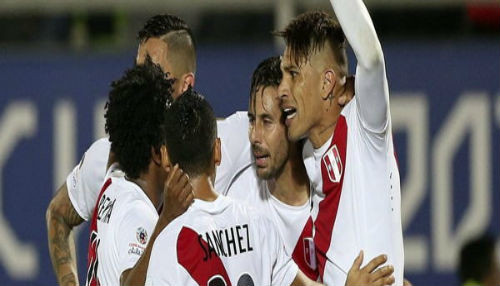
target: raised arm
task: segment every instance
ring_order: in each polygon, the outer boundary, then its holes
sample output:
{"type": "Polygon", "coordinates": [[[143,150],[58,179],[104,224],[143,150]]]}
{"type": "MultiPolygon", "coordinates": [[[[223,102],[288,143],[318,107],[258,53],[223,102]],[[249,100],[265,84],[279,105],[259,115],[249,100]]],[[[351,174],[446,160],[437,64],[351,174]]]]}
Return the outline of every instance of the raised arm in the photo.
{"type": "Polygon", "coordinates": [[[369,14],[362,0],[330,0],[334,10],[346,37],[356,56],[357,60],[356,78],[355,85],[357,106],[360,118],[364,127],[370,131],[378,133],[385,132],[389,117],[389,95],[383,54],[381,46],[369,14]]]}

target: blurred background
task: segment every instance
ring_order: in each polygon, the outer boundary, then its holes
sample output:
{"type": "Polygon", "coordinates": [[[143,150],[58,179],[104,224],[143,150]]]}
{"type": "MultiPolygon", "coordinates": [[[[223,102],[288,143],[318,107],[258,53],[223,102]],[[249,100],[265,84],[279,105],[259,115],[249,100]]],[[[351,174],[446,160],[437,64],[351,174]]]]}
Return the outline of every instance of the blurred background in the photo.
{"type": "MultiPolygon", "coordinates": [[[[0,285],[56,285],[47,248],[45,211],[54,192],[65,180],[66,176],[94,140],[103,136],[103,108],[111,80],[119,78],[124,70],[133,64],[137,47],[136,34],[148,17],[162,13],[173,13],[184,19],[194,30],[198,53],[196,88],[211,101],[218,116],[226,116],[237,110],[246,110],[252,71],[262,59],[282,53],[283,44],[271,36],[270,31],[282,28],[297,14],[310,9],[332,11],[328,0],[209,0],[121,0],[0,0],[0,285]]],[[[500,228],[500,2],[496,0],[366,0],[384,51],[391,94],[391,108],[396,147],[401,171],[403,222],[405,241],[405,273],[413,285],[459,285],[456,269],[460,247],[468,239],[487,231],[498,238],[500,228]]],[[[88,233],[88,224],[77,230],[79,272],[82,282],[85,274],[88,233]]],[[[355,71],[355,60],[351,53],[351,71],[355,71]]]]}

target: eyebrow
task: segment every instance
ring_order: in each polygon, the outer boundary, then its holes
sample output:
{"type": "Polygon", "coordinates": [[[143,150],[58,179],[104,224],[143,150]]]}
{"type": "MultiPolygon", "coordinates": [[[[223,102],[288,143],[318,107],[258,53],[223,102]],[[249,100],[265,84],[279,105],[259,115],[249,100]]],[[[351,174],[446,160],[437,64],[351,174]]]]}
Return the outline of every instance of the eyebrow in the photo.
{"type": "Polygon", "coordinates": [[[295,70],[299,68],[294,65],[285,65],[287,66],[283,66],[283,70],[289,72],[291,70],[295,70]]]}
{"type": "Polygon", "coordinates": [[[262,119],[269,119],[273,120],[273,118],[271,114],[267,112],[265,112],[261,114],[258,116],[262,119]]]}

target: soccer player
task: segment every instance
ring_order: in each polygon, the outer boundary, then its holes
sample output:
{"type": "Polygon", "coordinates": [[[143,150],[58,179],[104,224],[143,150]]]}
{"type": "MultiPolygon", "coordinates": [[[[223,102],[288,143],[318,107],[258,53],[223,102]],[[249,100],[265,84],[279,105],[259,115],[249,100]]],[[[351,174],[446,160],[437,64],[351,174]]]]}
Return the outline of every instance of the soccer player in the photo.
{"type": "Polygon", "coordinates": [[[362,248],[369,259],[380,253],[388,254],[388,264],[394,265],[396,285],[403,285],[403,268],[404,261],[400,203],[400,181],[392,138],[388,87],[382,49],[367,10],[361,0],[330,0],[338,20],[323,12],[307,12],[294,19],[279,35],[285,39],[286,45],[281,65],[283,77],[279,90],[282,100],[282,109],[286,116],[285,122],[288,128],[288,137],[292,142],[307,138],[303,153],[304,161],[309,178],[314,189],[312,214],[314,222],[314,236],[320,276],[327,285],[342,285],[346,280],[346,274],[354,257],[362,248]],[[355,88],[356,96],[342,109],[338,103],[338,97],[350,91],[344,87],[347,74],[346,38],[354,51],[357,61],[355,88]]]}
{"type": "MultiPolygon", "coordinates": [[[[116,161],[110,150],[111,144],[107,138],[103,138],[93,143],[82,158],[80,164],[75,167],[50,203],[46,213],[49,250],[55,273],[59,285],[78,285],[77,269],[74,251],[74,239],[70,236],[72,228],[91,218],[103,183],[107,168],[110,164],[116,161]]],[[[175,16],[166,14],[155,16],[149,19],[138,34],[139,44],[137,59],[137,63],[143,63],[147,55],[174,79],[172,96],[177,97],[189,86],[195,84],[196,54],[191,30],[183,20],[175,16]]]]}
{"type": "MultiPolygon", "coordinates": [[[[310,214],[311,206],[310,186],[302,159],[302,150],[303,142],[289,142],[286,136],[286,128],[279,105],[278,87],[282,77],[279,57],[271,57],[261,62],[252,75],[248,115],[249,123],[249,141],[243,144],[226,144],[228,151],[222,158],[231,160],[235,155],[239,155],[244,150],[250,149],[245,146],[251,143],[253,156],[237,173],[234,179],[222,193],[234,199],[245,201],[258,209],[274,222],[278,229],[285,246],[285,251],[293,258],[299,269],[311,279],[316,280],[318,276],[313,241],[312,222],[310,214]]],[[[232,138],[246,136],[237,124],[234,128],[229,128],[232,138]]],[[[349,88],[353,88],[353,77],[349,81],[349,88]]],[[[218,177],[221,170],[217,170],[218,177]]]]}
{"type": "MultiPolygon", "coordinates": [[[[319,285],[304,275],[286,253],[281,237],[273,223],[262,213],[217,193],[214,188],[216,166],[221,161],[220,141],[217,137],[216,120],[210,105],[204,98],[192,90],[188,90],[168,108],[165,124],[166,146],[166,167],[176,164],[189,175],[195,198],[193,205],[183,214],[169,224],[158,236],[153,245],[145,285],[288,285],[319,285]]],[[[392,268],[387,266],[373,272],[374,264],[368,269],[359,270],[360,258],[349,273],[349,285],[385,285],[393,281],[391,276],[392,268]]]]}
{"type": "MultiPolygon", "coordinates": [[[[106,108],[106,131],[109,135],[112,151],[117,161],[110,166],[105,177],[105,182],[99,194],[91,220],[86,285],[90,286],[107,285],[124,285],[132,268],[147,267],[152,242],[158,233],[177,216],[186,210],[193,195],[191,186],[186,175],[176,167],[168,168],[162,163],[162,156],[165,152],[165,119],[167,105],[172,101],[171,92],[173,80],[167,80],[160,67],[147,62],[128,70],[120,80],[113,82],[106,108]],[[157,212],[163,206],[159,216],[157,212]]],[[[133,285],[144,284],[145,272],[141,279],[126,282],[133,285]]]]}

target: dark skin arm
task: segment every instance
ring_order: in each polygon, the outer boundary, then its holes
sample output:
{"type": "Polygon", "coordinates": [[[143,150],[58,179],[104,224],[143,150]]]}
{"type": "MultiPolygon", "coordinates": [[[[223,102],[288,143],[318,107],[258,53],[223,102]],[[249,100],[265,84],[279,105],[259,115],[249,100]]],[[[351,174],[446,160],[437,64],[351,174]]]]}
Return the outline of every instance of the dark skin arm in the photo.
{"type": "Polygon", "coordinates": [[[64,183],[59,189],[57,193],[51,201],[46,212],[46,218],[48,237],[48,243],[50,256],[55,274],[57,279],[58,285],[65,286],[74,286],[79,285],[75,251],[75,244],[71,232],[74,227],[80,224],[84,221],[78,214],[74,208],[69,198],[66,183],[64,183]]]}
{"type": "Polygon", "coordinates": [[[194,199],[194,193],[188,177],[177,165],[169,172],[168,177],[164,185],[163,200],[163,208],[149,242],[144,252],[133,268],[128,269],[122,272],[120,279],[120,286],[131,286],[144,285],[152,249],[156,238],[167,225],[177,217],[186,211],[193,201],[194,199]]]}

